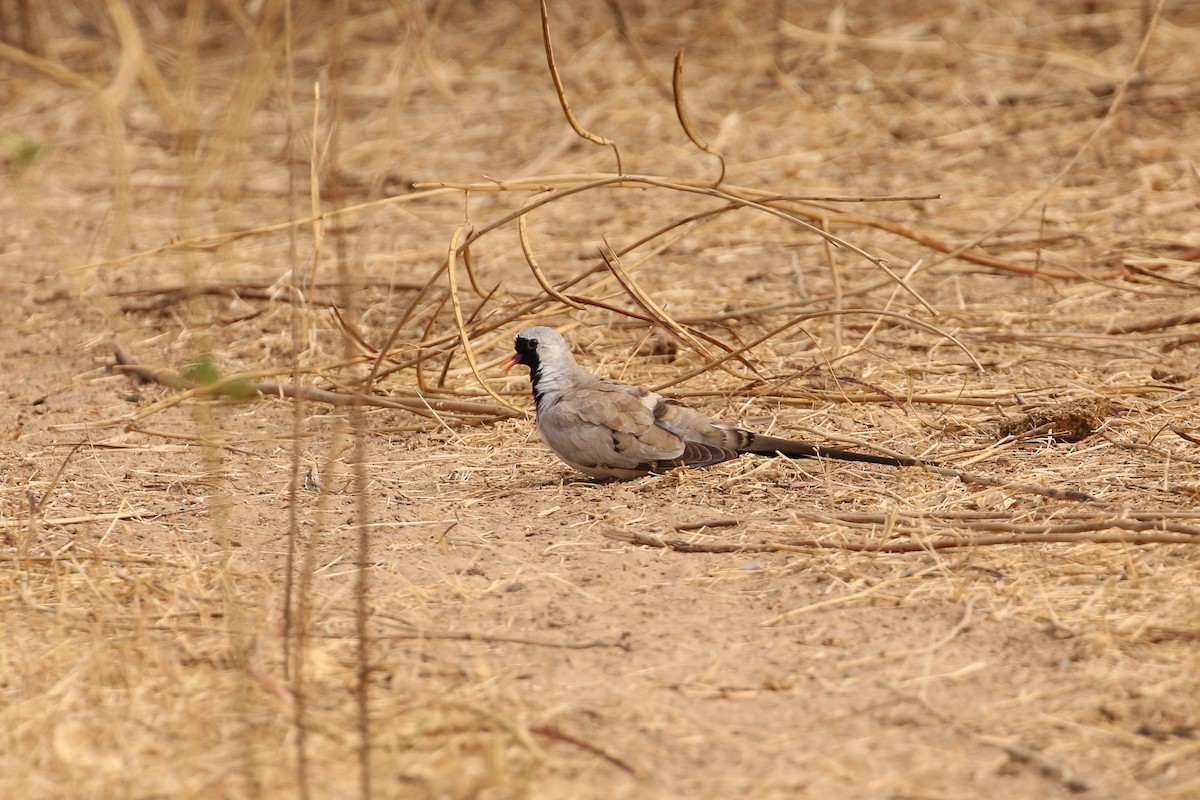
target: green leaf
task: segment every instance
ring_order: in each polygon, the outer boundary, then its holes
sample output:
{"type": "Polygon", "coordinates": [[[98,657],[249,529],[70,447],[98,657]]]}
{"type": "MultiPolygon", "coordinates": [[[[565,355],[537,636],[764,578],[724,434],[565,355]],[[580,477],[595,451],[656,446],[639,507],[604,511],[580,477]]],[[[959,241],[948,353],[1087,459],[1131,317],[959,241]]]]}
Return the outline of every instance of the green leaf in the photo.
{"type": "Polygon", "coordinates": [[[16,164],[18,168],[23,169],[31,165],[41,153],[43,145],[16,134],[4,134],[0,139],[0,149],[6,158],[16,164]]]}
{"type": "Polygon", "coordinates": [[[196,361],[185,365],[179,371],[181,376],[195,383],[206,386],[210,386],[220,381],[220,373],[211,353],[202,353],[196,361]]]}
{"type": "Polygon", "coordinates": [[[245,401],[253,399],[258,396],[258,391],[255,386],[254,382],[247,378],[236,378],[223,385],[220,389],[220,394],[237,401],[245,401]]]}

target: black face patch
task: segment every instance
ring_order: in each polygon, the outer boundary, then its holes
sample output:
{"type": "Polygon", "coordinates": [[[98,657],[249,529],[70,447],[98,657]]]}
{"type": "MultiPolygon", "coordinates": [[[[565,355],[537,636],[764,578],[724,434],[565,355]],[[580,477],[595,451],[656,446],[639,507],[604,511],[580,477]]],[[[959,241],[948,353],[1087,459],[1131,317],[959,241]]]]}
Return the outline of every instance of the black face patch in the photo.
{"type": "Polygon", "coordinates": [[[515,351],[520,363],[533,368],[533,364],[538,360],[537,353],[538,343],[536,339],[533,339],[517,336],[515,340],[515,351]]]}
{"type": "Polygon", "coordinates": [[[514,343],[517,362],[530,368],[531,385],[536,405],[540,410],[542,399],[542,392],[540,388],[541,373],[539,356],[537,350],[539,342],[535,339],[517,336],[514,343]]]}

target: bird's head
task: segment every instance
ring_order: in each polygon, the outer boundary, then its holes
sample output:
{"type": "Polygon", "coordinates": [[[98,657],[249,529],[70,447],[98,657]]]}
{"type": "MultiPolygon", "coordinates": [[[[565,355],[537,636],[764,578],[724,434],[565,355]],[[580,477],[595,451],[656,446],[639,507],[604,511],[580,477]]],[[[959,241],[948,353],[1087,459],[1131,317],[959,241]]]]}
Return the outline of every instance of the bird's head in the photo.
{"type": "Polygon", "coordinates": [[[506,372],[518,364],[528,366],[533,374],[538,374],[542,365],[547,364],[553,367],[562,367],[574,364],[574,359],[564,338],[554,329],[542,326],[524,328],[515,337],[515,353],[504,362],[506,372]]]}

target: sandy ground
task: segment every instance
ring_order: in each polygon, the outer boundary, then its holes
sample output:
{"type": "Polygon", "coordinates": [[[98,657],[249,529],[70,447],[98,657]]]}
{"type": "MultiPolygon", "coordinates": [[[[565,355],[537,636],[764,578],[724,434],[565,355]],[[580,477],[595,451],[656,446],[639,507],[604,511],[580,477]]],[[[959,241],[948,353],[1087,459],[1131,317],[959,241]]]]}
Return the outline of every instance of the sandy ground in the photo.
{"type": "Polygon", "coordinates": [[[270,2],[249,16],[221,5],[188,22],[183,4],[81,4],[14,24],[0,63],[0,295],[5,313],[0,461],[0,794],[7,797],[345,797],[364,792],[363,740],[373,795],[434,798],[1019,797],[1186,798],[1200,796],[1198,320],[1199,5],[1167,2],[1134,81],[1126,84],[1154,8],[1133,2],[837,6],[794,3],[622,4],[623,36],[610,4],[552,3],[557,64],[581,124],[618,143],[624,171],[661,180],[541,196],[615,171],[614,152],[571,133],[548,75],[537,11],[530,3],[355,4],[340,24],[330,4],[298,3],[290,30],[270,2]],[[995,481],[966,482],[927,470],[753,458],[611,485],[576,477],[536,439],[525,371],[500,372],[516,329],[534,322],[562,328],[589,370],[658,387],[725,419],[795,438],[909,453],[995,481]],[[728,162],[717,196],[718,161],[687,141],[671,100],[672,57],[681,46],[690,123],[728,162]],[[522,254],[514,211],[541,197],[527,217],[529,246],[550,283],[570,282],[578,310],[546,296],[522,254]],[[790,220],[743,204],[769,202],[887,262],[894,273],[790,220]],[[452,273],[438,272],[464,219],[482,232],[452,273]],[[624,285],[597,258],[604,241],[619,250],[694,215],[622,256],[624,285]],[[658,314],[711,341],[678,342],[638,317],[658,314]],[[364,407],[331,402],[359,390],[390,338],[364,407]],[[703,370],[718,352],[762,339],[744,358],[703,370]],[[302,400],[254,394],[265,381],[301,387],[302,400]],[[455,300],[488,393],[462,354],[455,300]],[[154,376],[115,368],[115,341],[154,376]],[[319,242],[307,218],[315,189],[326,217],[319,242]],[[1051,498],[1038,489],[1076,490],[1091,500],[1051,498]]]}

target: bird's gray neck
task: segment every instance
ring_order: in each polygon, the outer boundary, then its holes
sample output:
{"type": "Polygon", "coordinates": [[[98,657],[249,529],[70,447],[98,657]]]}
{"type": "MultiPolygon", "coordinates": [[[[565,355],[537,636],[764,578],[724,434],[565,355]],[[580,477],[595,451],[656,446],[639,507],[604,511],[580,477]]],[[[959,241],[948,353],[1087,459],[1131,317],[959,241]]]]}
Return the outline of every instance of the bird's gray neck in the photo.
{"type": "Polygon", "coordinates": [[[579,377],[587,375],[575,364],[553,366],[542,362],[531,376],[531,386],[537,410],[540,413],[557,403],[572,387],[579,383],[579,377]]]}

